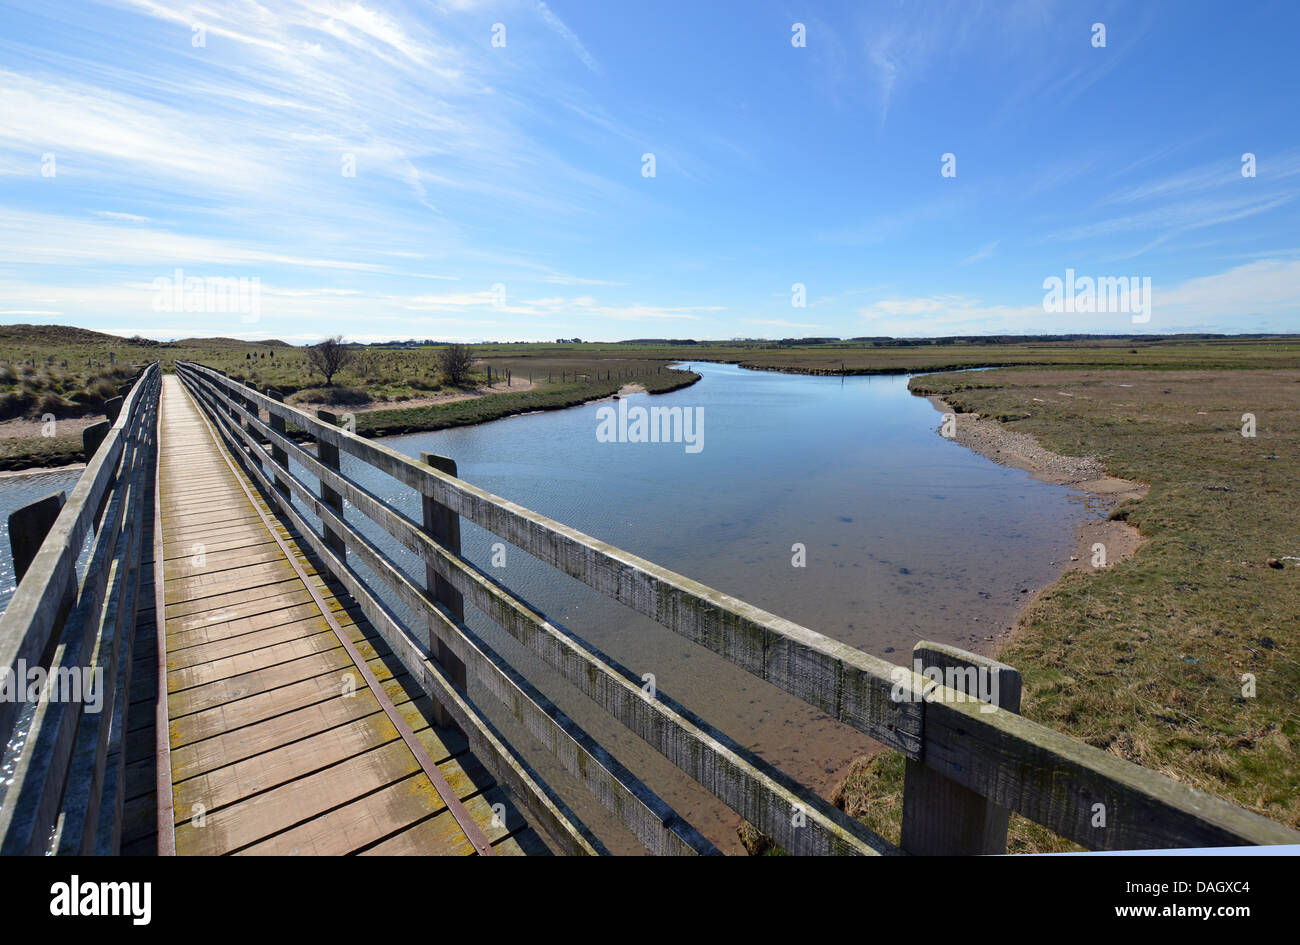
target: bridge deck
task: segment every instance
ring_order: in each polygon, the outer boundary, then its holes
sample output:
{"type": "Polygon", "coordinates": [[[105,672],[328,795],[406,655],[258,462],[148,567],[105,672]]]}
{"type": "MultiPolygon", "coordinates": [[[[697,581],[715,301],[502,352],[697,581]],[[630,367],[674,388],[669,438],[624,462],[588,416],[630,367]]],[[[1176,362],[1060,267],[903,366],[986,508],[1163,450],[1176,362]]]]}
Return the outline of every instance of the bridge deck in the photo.
{"type": "Polygon", "coordinates": [[[313,561],[234,466],[176,377],[164,377],[161,412],[163,447],[159,481],[163,542],[170,763],[177,854],[278,853],[472,854],[474,847],[455,817],[324,614],[327,610],[371,671],[392,710],[401,715],[464,808],[499,854],[535,852],[539,842],[455,729],[432,726],[429,702],[344,591],[316,570],[313,561]],[[494,826],[493,805],[507,804],[505,823],[523,830],[494,826]],[[295,568],[276,534],[298,563],[295,568]]]}

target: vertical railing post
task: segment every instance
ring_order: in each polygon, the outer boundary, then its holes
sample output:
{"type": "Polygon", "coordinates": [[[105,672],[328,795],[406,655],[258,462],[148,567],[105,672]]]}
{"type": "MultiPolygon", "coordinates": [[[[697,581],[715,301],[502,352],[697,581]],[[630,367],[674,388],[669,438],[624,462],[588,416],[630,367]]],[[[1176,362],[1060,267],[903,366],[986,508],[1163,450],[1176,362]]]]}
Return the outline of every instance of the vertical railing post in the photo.
{"type": "MultiPolygon", "coordinates": [[[[428,535],[450,552],[459,555],[461,551],[460,517],[446,506],[426,496],[422,496],[423,528],[428,535]]],[[[426,566],[426,589],[430,596],[445,607],[457,621],[464,622],[463,596],[430,566],[426,566]]],[[[430,631],[430,652],[458,688],[464,693],[467,683],[466,668],[463,662],[430,631]]],[[[451,476],[457,476],[457,465],[453,459],[429,452],[420,452],[421,462],[451,476]]],[[[435,704],[435,719],[441,727],[455,724],[442,707],[435,704]]]]}
{"type": "MultiPolygon", "coordinates": [[[[1006,853],[1009,811],[968,788],[952,781],[920,761],[906,760],[900,848],[913,855],[985,855],[1006,853]]],[[[1009,665],[950,646],[922,641],[913,648],[914,668],[924,676],[927,670],[942,672],[946,687],[974,699],[987,699],[1001,710],[1019,714],[1021,693],[1021,674],[1009,665]]]]}
{"type": "Polygon", "coordinates": [[[58,517],[66,501],[66,492],[59,491],[15,510],[8,517],[9,536],[15,577],[15,583],[19,583],[35,558],[46,536],[58,517]]]}
{"type": "MultiPolygon", "coordinates": [[[[219,397],[219,402],[224,408],[232,421],[238,422],[239,418],[238,412],[234,404],[234,392],[223,384],[217,381],[214,385],[219,397]]],[[[230,380],[229,375],[223,371],[217,371],[224,379],[230,380]]]]}
{"type": "MultiPolygon", "coordinates": [[[[272,440],[270,450],[273,461],[282,468],[288,469],[288,457],[287,450],[272,440]]],[[[268,411],[269,425],[271,429],[282,436],[287,437],[286,421],[283,417],[268,411]]],[[[274,474],[275,488],[287,501],[290,497],[290,490],[286,480],[277,470],[274,474]]],[[[283,394],[269,387],[264,390],[267,397],[277,402],[283,402],[283,394]]]]}
{"type": "MultiPolygon", "coordinates": [[[[247,383],[241,385],[241,389],[237,395],[237,403],[250,413],[256,413],[256,408],[253,401],[243,393],[243,388],[247,387],[247,383]]],[[[245,432],[251,432],[251,424],[247,419],[240,417],[239,424],[245,432]]]]}
{"type": "MultiPolygon", "coordinates": [[[[318,458],[322,464],[336,471],[340,471],[340,456],[338,447],[317,437],[318,458]]],[[[341,519],[344,515],[343,500],[341,495],[322,480],[320,484],[320,493],[322,501],[333,509],[341,519]]],[[[342,559],[346,559],[346,546],[343,535],[335,532],[327,525],[322,522],[326,544],[342,559]]],[[[321,422],[337,427],[340,423],[340,418],[333,411],[317,410],[317,417],[321,422]]]]}
{"type": "MultiPolygon", "coordinates": [[[[256,389],[252,382],[244,382],[238,400],[249,414],[260,419],[260,412],[256,402],[251,396],[244,394],[243,390],[255,391],[256,389]]],[[[250,462],[258,462],[255,449],[244,440],[242,447],[250,462]]],[[[255,436],[253,423],[248,419],[240,418],[240,424],[245,432],[251,436],[255,436]]]]}
{"type": "Polygon", "coordinates": [[[86,426],[82,431],[84,461],[88,464],[110,431],[112,425],[109,421],[103,420],[86,426]]]}

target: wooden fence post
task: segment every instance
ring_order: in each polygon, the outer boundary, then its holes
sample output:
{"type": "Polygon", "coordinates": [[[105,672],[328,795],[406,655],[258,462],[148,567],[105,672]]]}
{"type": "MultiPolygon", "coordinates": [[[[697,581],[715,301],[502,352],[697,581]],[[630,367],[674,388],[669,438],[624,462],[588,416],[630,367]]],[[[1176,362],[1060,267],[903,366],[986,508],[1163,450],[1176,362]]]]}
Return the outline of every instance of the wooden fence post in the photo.
{"type": "Polygon", "coordinates": [[[106,420],[89,425],[83,429],[82,434],[84,461],[89,463],[91,459],[111,429],[111,423],[106,420]]]}
{"type": "MultiPolygon", "coordinates": [[[[338,447],[318,438],[317,443],[318,458],[322,464],[336,471],[340,471],[340,457],[338,447]]],[[[341,519],[344,515],[343,500],[340,494],[328,486],[321,480],[320,485],[320,492],[322,500],[333,509],[341,519]]],[[[342,559],[346,559],[346,546],[343,535],[336,533],[322,522],[326,544],[342,559]]],[[[319,421],[338,427],[341,419],[334,412],[322,409],[317,411],[319,421]]]]}
{"type": "MultiPolygon", "coordinates": [[[[287,450],[271,441],[271,455],[275,463],[287,469],[289,468],[287,450]]],[[[273,431],[287,437],[286,423],[284,418],[273,413],[269,413],[269,425],[273,431]]],[[[276,490],[288,501],[290,497],[290,490],[286,480],[277,471],[274,476],[276,490]]],[[[277,402],[284,402],[283,394],[273,388],[267,387],[265,391],[266,396],[277,402]]]]}
{"type": "MultiPolygon", "coordinates": [[[[256,415],[258,412],[255,403],[241,391],[237,396],[237,402],[246,410],[256,415]]],[[[241,417],[239,423],[242,429],[246,432],[251,432],[252,428],[249,421],[241,417]]],[[[248,387],[247,381],[243,386],[248,387]]]]}
{"type": "MultiPolygon", "coordinates": [[[[443,504],[422,496],[423,530],[437,542],[458,556],[461,552],[460,517],[443,504]]],[[[457,621],[464,621],[463,595],[431,568],[426,565],[426,589],[435,600],[444,605],[457,621]]],[[[430,632],[430,651],[462,693],[467,684],[466,668],[463,662],[430,632]]],[[[453,459],[428,452],[420,452],[421,462],[452,476],[457,476],[457,465],[453,459]]],[[[452,725],[453,721],[441,706],[435,705],[435,718],[440,726],[452,725]]]]}
{"type": "Polygon", "coordinates": [[[117,396],[104,402],[103,409],[106,417],[110,424],[116,422],[121,412],[124,402],[124,396],[117,396]]]}
{"type": "MultiPolygon", "coordinates": [[[[901,849],[913,855],[981,855],[1006,853],[1009,812],[981,795],[944,777],[921,761],[906,760],[905,771],[901,849]]],[[[950,646],[922,641],[912,650],[917,673],[935,669],[943,673],[945,685],[974,699],[985,697],[998,706],[997,710],[1020,714],[1021,676],[1012,666],[950,646]]],[[[922,726],[923,748],[927,731],[922,726]]]]}
{"type": "Polygon", "coordinates": [[[12,558],[16,583],[20,583],[35,557],[66,501],[66,492],[59,491],[15,510],[9,515],[8,524],[12,558]]]}

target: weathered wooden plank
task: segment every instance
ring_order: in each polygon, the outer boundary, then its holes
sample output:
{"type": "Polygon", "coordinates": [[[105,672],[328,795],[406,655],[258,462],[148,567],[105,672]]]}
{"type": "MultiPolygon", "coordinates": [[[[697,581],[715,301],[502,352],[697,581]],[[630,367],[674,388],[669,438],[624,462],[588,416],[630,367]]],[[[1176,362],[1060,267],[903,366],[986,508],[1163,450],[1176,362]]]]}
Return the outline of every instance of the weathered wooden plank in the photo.
{"type": "MultiPolygon", "coordinates": [[[[173,790],[177,809],[185,812],[197,804],[212,810],[234,804],[259,793],[293,783],[309,775],[400,740],[400,733],[375,702],[374,712],[297,740],[289,739],[287,729],[280,725],[263,726],[254,731],[264,739],[260,745],[252,746],[246,757],[223,764],[216,764],[217,758],[199,757],[200,771],[184,778],[173,760],[173,790]],[[211,767],[204,765],[205,760],[215,762],[211,767]]],[[[409,701],[398,706],[399,712],[425,744],[435,762],[441,762],[452,755],[425,718],[418,703],[409,701]]],[[[420,770],[411,755],[412,771],[420,770]]]]}
{"type": "MultiPolygon", "coordinates": [[[[419,772],[419,767],[408,747],[399,739],[330,767],[247,798],[241,803],[215,809],[201,807],[185,821],[178,820],[176,830],[178,853],[190,855],[212,855],[237,851],[284,830],[320,816],[335,808],[419,772]],[[201,810],[202,821],[195,820],[201,810]]],[[[470,779],[456,759],[449,759],[438,765],[439,772],[458,790],[470,779]]],[[[417,735],[431,752],[441,752],[440,743],[428,728],[417,735]]],[[[183,810],[178,800],[178,815],[183,810]]]]}
{"type": "MultiPolygon", "coordinates": [[[[320,616],[320,609],[304,590],[305,601],[262,611],[248,616],[212,621],[192,629],[174,631],[167,636],[168,652],[174,653],[197,646],[273,629],[301,620],[320,616]]],[[[344,603],[335,599],[330,601],[330,612],[336,615],[344,613],[344,603]]]]}
{"type": "MultiPolygon", "coordinates": [[[[305,594],[307,599],[312,599],[295,574],[293,578],[251,586],[242,591],[235,591],[173,605],[166,606],[167,626],[179,630],[191,629],[210,619],[223,620],[224,616],[213,616],[224,610],[232,614],[256,612],[256,608],[267,606],[277,607],[279,600],[287,599],[289,595],[305,594]]],[[[324,579],[319,576],[313,580],[316,587],[324,587],[324,579]]]]}
{"type": "MultiPolygon", "coordinates": [[[[417,856],[430,849],[438,849],[442,855],[474,855],[473,846],[457,837],[457,825],[449,813],[434,810],[433,814],[398,833],[370,846],[362,852],[366,855],[393,856],[417,856]]],[[[508,839],[512,833],[527,827],[521,815],[511,811],[508,797],[497,788],[463,799],[467,809],[494,846],[508,839]]]]}
{"type": "MultiPolygon", "coordinates": [[[[269,720],[337,697],[345,691],[356,690],[361,682],[353,666],[345,665],[335,670],[229,702],[225,702],[178,718],[171,723],[170,740],[175,752],[187,745],[269,720]]],[[[394,676],[392,667],[386,666],[382,657],[369,662],[368,666],[376,676],[382,676],[381,687],[394,702],[407,698],[403,683],[408,677],[404,670],[394,676]]]]}
{"type": "MultiPolygon", "coordinates": [[[[401,836],[430,819],[445,816],[441,831],[417,835],[392,854],[417,855],[460,855],[473,854],[474,850],[426,776],[418,773],[394,783],[373,794],[344,805],[312,821],[291,829],[241,851],[241,855],[344,855],[364,850],[394,834],[401,836]]],[[[492,812],[489,805],[485,818],[479,781],[483,768],[474,764],[454,785],[458,795],[490,840],[498,841],[506,836],[492,821],[492,812]]]]}
{"type": "MultiPolygon", "coordinates": [[[[253,632],[230,636],[208,642],[181,648],[169,646],[168,670],[177,670],[253,653],[260,654],[269,647],[332,632],[331,624],[318,611],[315,615],[281,623],[253,632]]],[[[355,620],[339,611],[336,616],[342,626],[355,626],[355,620]]]]}
{"type": "Polygon", "coordinates": [[[978,703],[956,701],[957,694],[950,690],[926,705],[926,764],[947,778],[1088,848],[1106,850],[1300,843],[1300,834],[1273,821],[1008,712],[981,712],[978,703]]]}
{"type": "MultiPolygon", "coordinates": [[[[383,712],[382,706],[367,688],[346,692],[341,685],[329,698],[233,729],[225,729],[211,737],[183,745],[172,742],[172,767],[174,779],[180,781],[259,755],[268,750],[267,746],[283,746],[292,742],[316,736],[349,723],[383,712]]],[[[410,695],[390,682],[397,691],[396,697],[389,696],[396,707],[412,702],[410,695]]],[[[429,701],[423,697],[420,711],[426,711],[429,701]]]]}
{"type": "MultiPolygon", "coordinates": [[[[324,631],[284,643],[275,644],[250,652],[211,661],[200,665],[171,668],[168,674],[168,693],[173,694],[221,680],[241,676],[264,667],[271,667],[304,657],[338,649],[341,645],[333,630],[327,627],[324,631]]],[[[387,647],[372,642],[354,625],[343,628],[363,657],[368,660],[387,652],[387,647]]]]}
{"type": "MultiPolygon", "coordinates": [[[[181,717],[284,687],[338,670],[345,670],[353,666],[351,660],[341,645],[328,651],[277,665],[262,668],[173,694],[168,696],[168,709],[173,727],[181,717]]],[[[377,676],[393,675],[381,658],[368,662],[377,676]]]]}
{"type": "MultiPolygon", "coordinates": [[[[27,578],[19,585],[0,619],[0,667],[14,668],[20,660],[31,666],[39,664],[55,632],[62,625],[66,612],[49,604],[64,599],[63,590],[75,581],[75,563],[95,517],[113,483],[125,445],[127,425],[134,413],[136,400],[143,395],[143,385],[130,393],[127,408],[110,430],[102,446],[91,458],[32,563],[27,578]]],[[[0,746],[9,742],[17,710],[17,703],[0,699],[0,746]]]]}

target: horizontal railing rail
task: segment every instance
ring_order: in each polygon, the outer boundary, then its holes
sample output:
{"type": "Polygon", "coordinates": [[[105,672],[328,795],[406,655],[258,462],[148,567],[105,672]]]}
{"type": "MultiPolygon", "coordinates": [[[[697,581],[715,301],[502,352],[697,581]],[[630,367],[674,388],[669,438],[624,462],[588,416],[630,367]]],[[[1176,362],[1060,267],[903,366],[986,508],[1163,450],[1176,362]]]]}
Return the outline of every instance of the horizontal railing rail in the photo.
{"type": "MultiPolygon", "coordinates": [[[[598,704],[783,848],[798,853],[880,853],[895,849],[662,694],[647,699],[636,676],[522,600],[399,511],[341,473],[337,456],[345,452],[413,489],[427,504],[465,518],[567,574],[903,754],[910,761],[905,823],[953,817],[973,800],[1014,811],[1089,849],[1296,843],[1300,835],[1264,817],[1165,777],[972,697],[781,618],[489,493],[443,470],[351,433],[200,365],[180,362],[177,370],[269,493],[294,494],[322,521],[320,535],[307,528],[309,542],[333,549],[326,565],[348,572],[345,555],[352,550],[403,603],[430,621],[435,640],[461,660],[508,675],[508,667],[444,607],[433,587],[418,588],[341,515],[345,500],[422,560],[431,575],[471,602],[598,704]],[[923,769],[940,778],[950,793],[912,786],[910,771],[923,769]],[[290,471],[289,455],[319,481],[320,496],[290,471]],[[289,424],[316,439],[316,457],[287,433],[289,424]],[[950,791],[969,793],[957,805],[950,791]]],[[[335,573],[355,594],[369,595],[363,580],[335,573]]],[[[966,845],[987,853],[988,839],[966,845]]],[[[989,662],[963,653],[970,666],[989,662]]]]}
{"type": "Polygon", "coordinates": [[[41,542],[0,621],[0,672],[5,673],[6,698],[0,700],[0,744],[5,745],[0,802],[0,852],[7,854],[112,854],[119,850],[125,776],[124,735],[145,536],[146,502],[154,477],[160,368],[157,363],[145,367],[124,395],[105,404],[110,419],[87,437],[87,466],[41,542]],[[89,557],[79,580],[76,565],[89,537],[89,557]]]}

